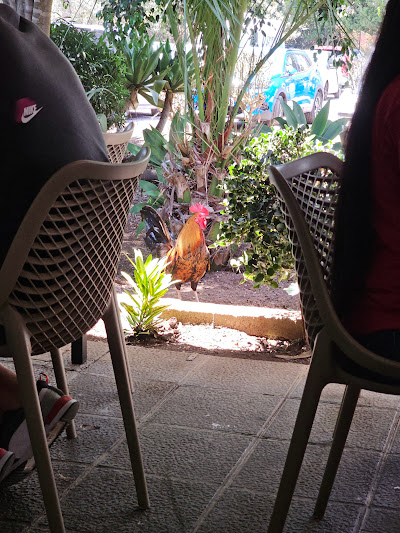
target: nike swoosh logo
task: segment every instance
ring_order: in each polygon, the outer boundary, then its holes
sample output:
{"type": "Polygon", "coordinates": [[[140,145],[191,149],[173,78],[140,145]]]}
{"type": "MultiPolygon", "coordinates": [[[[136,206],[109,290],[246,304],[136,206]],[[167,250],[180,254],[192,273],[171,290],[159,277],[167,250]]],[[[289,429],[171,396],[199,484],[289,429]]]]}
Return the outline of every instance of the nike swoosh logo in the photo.
{"type": "Polygon", "coordinates": [[[43,108],[43,107],[40,108],[35,111],[35,112],[30,115],[26,116],[22,116],[21,118],[21,122],[23,123],[27,123],[35,117],[43,108]]]}

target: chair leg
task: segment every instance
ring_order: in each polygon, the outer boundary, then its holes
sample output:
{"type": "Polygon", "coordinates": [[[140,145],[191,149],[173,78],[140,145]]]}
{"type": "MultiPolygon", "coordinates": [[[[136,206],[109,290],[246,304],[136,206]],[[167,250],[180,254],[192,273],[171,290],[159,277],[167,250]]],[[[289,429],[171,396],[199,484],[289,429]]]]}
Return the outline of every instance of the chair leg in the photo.
{"type": "Polygon", "coordinates": [[[342,454],[351,424],[360,392],[358,387],[347,386],[343,397],[341,406],[334,431],[333,440],[322,482],[315,507],[313,517],[319,519],[323,518],[336,475],[338,469],[342,454]]]}
{"type": "Polygon", "coordinates": [[[145,475],[137,428],[132,397],[132,386],[126,356],[125,342],[120,319],[119,310],[117,303],[115,291],[113,291],[112,297],[108,308],[103,318],[105,324],[110,351],[121,408],[130,456],[137,494],[139,508],[146,509],[150,506],[145,475]]]}
{"type": "Polygon", "coordinates": [[[84,364],[87,360],[87,338],[84,334],[80,339],[78,339],[71,344],[71,364],[84,364]]]}
{"type": "MultiPolygon", "coordinates": [[[[69,390],[63,359],[61,353],[59,349],[55,349],[50,352],[51,356],[56,379],[57,387],[66,394],[69,395],[69,390]]],[[[67,426],[66,431],[68,439],[73,439],[77,437],[76,429],[74,419],[67,426]]]]}
{"type": "Polygon", "coordinates": [[[13,356],[18,382],[19,391],[24,410],[41,489],[51,533],[65,533],[64,524],[47,442],[31,358],[31,346],[29,336],[18,313],[11,308],[7,308],[2,314],[2,319],[6,332],[7,344],[13,356]]]}
{"type": "Polygon", "coordinates": [[[321,380],[318,367],[314,367],[312,362],[309,371],[291,440],[285,464],[278,491],[273,511],[268,528],[268,533],[282,533],[298,477],[308,442],[321,393],[326,383],[321,380]]]}

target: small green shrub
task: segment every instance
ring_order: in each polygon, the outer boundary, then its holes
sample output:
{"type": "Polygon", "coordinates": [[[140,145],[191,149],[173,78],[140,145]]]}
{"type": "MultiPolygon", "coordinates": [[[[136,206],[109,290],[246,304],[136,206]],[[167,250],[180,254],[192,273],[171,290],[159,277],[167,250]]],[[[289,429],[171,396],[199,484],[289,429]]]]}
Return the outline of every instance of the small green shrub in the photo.
{"type": "Polygon", "coordinates": [[[113,125],[122,126],[125,120],[126,102],[130,94],[126,87],[126,71],[125,60],[122,53],[110,49],[103,40],[97,41],[94,35],[88,31],[81,31],[65,21],[57,21],[51,25],[50,36],[53,41],[70,62],[78,75],[97,115],[105,115],[108,127],[113,125]]]}
{"type": "Polygon", "coordinates": [[[134,261],[127,256],[134,270],[134,280],[129,274],[122,272],[123,277],[127,280],[133,291],[125,290],[125,293],[130,297],[131,305],[123,302],[120,304],[126,312],[128,321],[132,328],[134,335],[147,334],[154,334],[157,330],[157,326],[161,320],[159,315],[169,306],[159,305],[159,300],[166,294],[168,287],[177,282],[172,281],[171,275],[165,273],[166,260],[162,259],[153,258],[150,254],[144,262],[141,250],[134,250],[135,257],[134,261]]]}
{"type": "MultiPolygon", "coordinates": [[[[251,280],[257,289],[262,283],[267,283],[274,287],[278,287],[278,280],[287,279],[293,271],[293,259],[285,225],[279,207],[274,187],[269,183],[268,168],[271,164],[276,165],[300,158],[319,151],[329,151],[340,157],[342,152],[334,149],[331,141],[325,142],[317,138],[315,133],[310,133],[313,127],[301,122],[293,122],[296,127],[289,126],[286,121],[282,125],[284,129],[274,129],[270,134],[263,134],[251,141],[244,152],[242,162],[230,168],[230,175],[226,178],[225,185],[227,195],[225,215],[227,219],[222,225],[218,245],[238,245],[245,243],[249,245],[241,257],[232,262],[233,266],[244,268],[244,280],[251,280]]],[[[323,125],[320,120],[319,129],[324,132],[330,124],[323,125]]]]}

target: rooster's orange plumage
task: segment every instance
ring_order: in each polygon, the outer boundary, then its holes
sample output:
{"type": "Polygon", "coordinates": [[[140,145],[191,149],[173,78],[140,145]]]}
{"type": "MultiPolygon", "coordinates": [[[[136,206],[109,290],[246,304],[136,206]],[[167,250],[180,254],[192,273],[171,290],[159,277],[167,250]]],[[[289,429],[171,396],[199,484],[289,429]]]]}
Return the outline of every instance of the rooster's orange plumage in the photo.
{"type": "Polygon", "coordinates": [[[167,257],[168,263],[166,271],[172,275],[172,279],[180,281],[176,285],[179,299],[181,284],[190,281],[191,287],[195,294],[196,299],[198,302],[197,286],[199,281],[209,268],[209,251],[206,245],[203,231],[206,227],[206,218],[209,214],[207,209],[201,204],[192,205],[189,211],[193,214],[183,227],[174,243],[164,222],[158,213],[151,206],[144,206],[141,211],[146,227],[145,241],[151,252],[158,257],[167,257]]]}

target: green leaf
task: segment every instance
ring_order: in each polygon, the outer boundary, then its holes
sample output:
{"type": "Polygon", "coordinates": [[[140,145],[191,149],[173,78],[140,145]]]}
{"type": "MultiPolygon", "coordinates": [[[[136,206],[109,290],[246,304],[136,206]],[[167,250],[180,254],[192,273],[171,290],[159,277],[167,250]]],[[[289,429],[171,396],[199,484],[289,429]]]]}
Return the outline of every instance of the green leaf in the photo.
{"type": "Polygon", "coordinates": [[[153,182],[145,180],[139,180],[139,186],[147,193],[153,192],[155,191],[159,192],[159,190],[158,188],[153,182]]]}
{"type": "Polygon", "coordinates": [[[328,100],[324,107],[320,111],[313,121],[310,134],[313,134],[318,137],[321,136],[327,125],[328,119],[329,114],[330,100],[328,100]]]}
{"type": "Polygon", "coordinates": [[[145,202],[141,202],[136,204],[130,209],[130,213],[135,214],[140,213],[141,210],[141,208],[148,204],[145,202]]]}
{"type": "Polygon", "coordinates": [[[262,134],[267,134],[272,132],[272,128],[264,124],[261,129],[260,129],[258,133],[261,135],[262,134]]]}
{"type": "Polygon", "coordinates": [[[139,233],[145,229],[145,222],[143,221],[141,221],[138,226],[136,234],[139,235],[139,233]]]}
{"type": "Polygon", "coordinates": [[[305,125],[306,127],[307,123],[307,122],[303,111],[299,104],[295,101],[293,101],[293,113],[295,114],[298,124],[305,125]]]}
{"type": "Polygon", "coordinates": [[[131,154],[136,155],[137,155],[142,148],[141,146],[136,145],[132,143],[128,143],[127,148],[127,149],[131,154]]]}
{"type": "Polygon", "coordinates": [[[297,128],[299,124],[295,113],[294,112],[285,101],[281,98],[280,97],[280,102],[282,106],[285,116],[287,120],[287,124],[295,129],[297,129],[297,128]]]}
{"type": "Polygon", "coordinates": [[[289,287],[283,289],[286,291],[289,296],[293,296],[299,294],[299,287],[297,282],[296,282],[289,284],[289,287]]]}
{"type": "Polygon", "coordinates": [[[103,113],[101,114],[97,114],[97,118],[99,122],[102,132],[107,132],[107,118],[105,114],[103,113]]]}
{"type": "Polygon", "coordinates": [[[147,129],[147,127],[143,132],[143,136],[145,141],[147,145],[152,146],[156,145],[156,146],[160,148],[165,146],[166,145],[166,141],[162,134],[159,131],[152,127],[151,129],[147,129]]]}
{"type": "Polygon", "coordinates": [[[164,88],[166,82],[167,81],[163,79],[161,80],[155,80],[153,86],[154,91],[158,93],[159,95],[164,88]]]}
{"type": "Polygon", "coordinates": [[[342,132],[348,121],[348,118],[340,118],[327,126],[327,127],[319,138],[324,144],[334,139],[342,132]]]}
{"type": "Polygon", "coordinates": [[[288,126],[288,122],[282,117],[275,117],[275,119],[280,125],[283,130],[286,127],[284,126],[288,126]]]}

